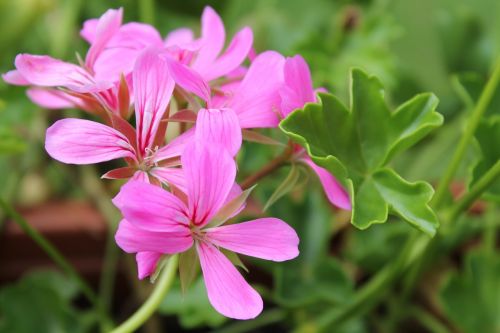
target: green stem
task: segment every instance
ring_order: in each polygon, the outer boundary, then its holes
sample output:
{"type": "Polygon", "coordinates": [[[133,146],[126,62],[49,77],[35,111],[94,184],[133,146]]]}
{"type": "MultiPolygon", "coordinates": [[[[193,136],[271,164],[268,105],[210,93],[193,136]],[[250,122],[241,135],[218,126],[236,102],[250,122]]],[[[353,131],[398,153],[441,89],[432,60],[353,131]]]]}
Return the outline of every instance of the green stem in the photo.
{"type": "Polygon", "coordinates": [[[500,57],[496,62],[494,71],[488,82],[483,90],[478,102],[467,121],[465,131],[460,140],[450,163],[437,188],[432,202],[434,207],[438,208],[442,205],[448,191],[451,182],[462,161],[467,148],[483,116],[491,101],[500,80],[500,57]]]}
{"type": "Polygon", "coordinates": [[[109,327],[110,321],[99,300],[99,299],[92,289],[57,249],[40,233],[35,229],[20,215],[9,205],[4,200],[0,198],[0,205],[4,211],[14,222],[18,224],[21,229],[39,246],[43,249],[48,256],[59,266],[64,273],[75,281],[83,294],[95,307],[99,313],[102,321],[106,323],[102,325],[109,327]]]}
{"type": "Polygon", "coordinates": [[[434,333],[450,333],[451,331],[442,323],[436,318],[424,310],[417,307],[413,307],[410,311],[414,318],[418,320],[429,332],[434,333]]]}
{"type": "Polygon", "coordinates": [[[500,177],[500,159],[476,182],[469,192],[462,196],[455,204],[450,214],[448,219],[448,223],[451,223],[458,218],[459,215],[467,209],[488,189],[490,185],[500,177]]]}
{"type": "Polygon", "coordinates": [[[173,284],[176,274],[178,262],[178,255],[175,255],[170,258],[166,267],[163,271],[160,278],[157,280],[155,289],[150,296],[137,311],[122,324],[109,333],[129,333],[133,332],[146,322],[156,310],[173,284]]]}
{"type": "Polygon", "coordinates": [[[277,323],[284,320],[287,316],[287,312],[281,309],[272,309],[264,312],[256,318],[252,320],[244,321],[239,321],[225,327],[219,330],[215,331],[215,333],[239,333],[254,332],[258,329],[269,325],[277,323]]]}

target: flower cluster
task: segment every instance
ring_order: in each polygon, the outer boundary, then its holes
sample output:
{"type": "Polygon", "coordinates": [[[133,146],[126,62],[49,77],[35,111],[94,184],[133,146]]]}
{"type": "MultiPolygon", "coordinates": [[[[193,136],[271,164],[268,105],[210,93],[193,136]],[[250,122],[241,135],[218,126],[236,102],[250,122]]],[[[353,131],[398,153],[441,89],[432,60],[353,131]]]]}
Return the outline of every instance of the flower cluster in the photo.
{"type": "MultiPolygon", "coordinates": [[[[100,118],[101,122],[70,118],[57,121],[47,130],[45,147],[50,156],[59,161],[72,164],[91,164],[122,158],[127,165],[108,172],[102,177],[112,179],[129,179],[113,201],[124,217],[116,233],[117,244],[126,252],[136,254],[140,279],[155,273],[161,255],[192,251],[199,259],[209,299],[214,308],[225,316],[240,319],[254,318],[262,311],[262,299],[246,281],[220,249],[279,262],[297,257],[299,239],[293,229],[277,218],[263,218],[235,224],[225,223],[243,209],[248,192],[241,189],[236,182],[237,167],[235,157],[241,147],[243,130],[259,128],[273,128],[292,111],[316,100],[308,66],[299,55],[288,59],[273,50],[256,54],[252,47],[254,37],[250,28],[244,28],[237,33],[225,49],[225,30],[222,21],[212,8],[206,7],[201,18],[201,37],[195,38],[191,30],[183,28],[171,32],[164,38],[150,25],[134,22],[122,24],[122,9],[108,11],[98,19],[85,21],[81,35],[90,45],[86,58],[77,65],[46,56],[21,54],[16,57],[14,70],[2,75],[5,81],[12,84],[29,86],[28,95],[32,101],[46,108],[80,108],[100,118]],[[167,125],[173,122],[181,123],[182,133],[166,142],[167,125]],[[131,125],[130,118],[134,118],[135,126],[131,125]]],[[[350,198],[329,172],[314,164],[301,147],[294,145],[290,160],[306,164],[317,174],[331,203],[343,209],[350,209],[350,198]]]]}

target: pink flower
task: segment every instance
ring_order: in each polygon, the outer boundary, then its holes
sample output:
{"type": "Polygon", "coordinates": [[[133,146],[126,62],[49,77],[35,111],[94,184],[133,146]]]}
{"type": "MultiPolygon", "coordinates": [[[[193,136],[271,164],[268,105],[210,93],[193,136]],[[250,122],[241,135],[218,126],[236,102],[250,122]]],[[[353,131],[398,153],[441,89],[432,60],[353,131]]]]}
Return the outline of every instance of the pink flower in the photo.
{"type": "Polygon", "coordinates": [[[78,107],[90,111],[95,109],[100,104],[105,108],[116,111],[119,76],[110,77],[104,73],[100,73],[96,65],[106,46],[121,26],[123,12],[121,8],[117,10],[111,9],[102,15],[100,19],[96,21],[96,34],[85,59],[85,63],[80,66],[42,55],[19,54],[15,61],[16,70],[5,73],[2,78],[8,83],[16,85],[30,85],[37,86],[28,90],[28,95],[36,103],[45,107],[53,108],[68,107],[78,107]],[[65,92],[53,90],[57,87],[64,88],[65,92]],[[89,98],[96,102],[89,102],[89,98]]]}
{"type": "MultiPolygon", "coordinates": [[[[281,115],[284,119],[289,114],[296,109],[303,108],[306,103],[312,103],[316,102],[316,95],[313,87],[309,68],[306,62],[299,54],[295,56],[287,59],[284,68],[284,84],[280,90],[281,102],[281,115]]],[[[338,182],[329,171],[315,164],[306,153],[304,149],[297,145],[294,146],[298,160],[307,165],[316,173],[321,183],[329,201],[334,205],[342,209],[351,210],[351,204],[349,196],[347,192],[338,182]]]]}
{"type": "Polygon", "coordinates": [[[242,254],[275,261],[282,261],[294,258],[298,255],[298,244],[299,240],[295,231],[284,222],[275,218],[262,218],[237,224],[221,225],[242,208],[228,204],[235,187],[236,164],[230,154],[221,146],[195,141],[187,145],[182,155],[182,164],[186,182],[186,197],[184,201],[159,187],[140,182],[130,182],[123,186],[114,202],[124,215],[115,237],[118,244],[124,251],[137,254],[140,279],[152,273],[161,254],[171,254],[185,251],[195,245],[200,262],[209,300],[215,309],[225,316],[238,319],[248,319],[256,317],[262,310],[263,304],[261,297],[244,279],[240,273],[218,248],[222,248],[242,254]]]}
{"type": "Polygon", "coordinates": [[[112,171],[104,176],[110,178],[129,178],[137,171],[141,173],[145,172],[155,176],[162,181],[179,185],[178,169],[166,169],[160,165],[163,161],[178,157],[189,137],[181,135],[168,145],[156,150],[163,141],[167,123],[162,122],[170,100],[175,84],[169,71],[167,62],[161,58],[157,50],[151,49],[145,49],[137,60],[132,76],[135,88],[135,114],[137,129],[135,129],[117,115],[111,117],[112,127],[92,121],[70,118],[57,121],[47,130],[45,147],[50,156],[64,163],[73,164],[87,164],[103,162],[118,158],[125,158],[129,163],[130,167],[112,171]]]}

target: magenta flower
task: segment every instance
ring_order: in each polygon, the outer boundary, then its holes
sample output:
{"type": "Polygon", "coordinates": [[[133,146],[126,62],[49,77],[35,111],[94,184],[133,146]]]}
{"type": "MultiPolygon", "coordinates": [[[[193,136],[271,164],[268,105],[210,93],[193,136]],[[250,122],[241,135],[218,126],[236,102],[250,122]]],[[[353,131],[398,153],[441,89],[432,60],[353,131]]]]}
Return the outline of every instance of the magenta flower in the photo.
{"type": "Polygon", "coordinates": [[[141,182],[130,182],[123,186],[114,203],[121,211],[124,217],[120,224],[115,237],[118,244],[124,251],[137,254],[140,279],[154,272],[157,261],[161,254],[171,254],[185,251],[194,246],[198,255],[209,299],[214,308],[223,315],[238,319],[248,319],[256,317],[262,310],[263,304],[261,297],[246,281],[225,255],[220,252],[219,247],[238,253],[274,261],[282,261],[294,258],[298,255],[298,244],[299,240],[295,231],[284,222],[275,218],[262,218],[237,224],[221,225],[231,216],[238,212],[242,207],[235,207],[231,197],[235,187],[236,164],[230,154],[221,146],[195,141],[187,145],[182,155],[182,164],[185,175],[187,192],[185,201],[156,186],[141,182]]]}
{"type": "Polygon", "coordinates": [[[180,136],[168,145],[157,150],[157,145],[162,143],[166,128],[166,123],[162,122],[170,100],[175,84],[169,71],[167,63],[155,49],[145,49],[138,58],[133,71],[133,80],[135,91],[135,114],[137,129],[135,129],[124,120],[117,116],[112,117],[113,127],[87,120],[69,118],[57,121],[47,130],[45,147],[50,156],[59,161],[70,164],[89,164],[102,162],[124,157],[129,162],[129,167],[112,171],[104,176],[111,178],[127,178],[132,176],[135,172],[148,173],[167,183],[171,182],[180,186],[179,177],[180,169],[167,168],[161,166],[162,162],[179,156],[185,144],[190,139],[186,136],[180,136]]]}
{"type": "MultiPolygon", "coordinates": [[[[295,56],[287,59],[284,68],[284,84],[280,91],[281,101],[281,116],[284,118],[294,110],[301,108],[307,103],[312,103],[316,102],[316,95],[313,87],[309,68],[306,62],[299,54],[295,56]]],[[[347,192],[327,170],[315,164],[307,154],[303,148],[298,145],[294,145],[295,155],[299,161],[309,166],[317,175],[320,181],[329,201],[334,205],[342,209],[351,210],[351,204],[349,196],[347,192]]]]}

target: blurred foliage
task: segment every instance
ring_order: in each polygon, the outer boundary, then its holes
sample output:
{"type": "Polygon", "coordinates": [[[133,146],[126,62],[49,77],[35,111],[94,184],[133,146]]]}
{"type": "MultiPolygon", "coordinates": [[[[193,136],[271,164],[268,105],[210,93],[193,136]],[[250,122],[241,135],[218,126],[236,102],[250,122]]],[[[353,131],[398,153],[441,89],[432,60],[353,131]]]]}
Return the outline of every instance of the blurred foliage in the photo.
{"type": "MultiPolygon", "coordinates": [[[[445,116],[445,125],[420,143],[396,156],[389,166],[408,181],[423,180],[435,185],[449,160],[463,127],[463,120],[483,89],[492,60],[500,53],[500,0],[333,0],[177,1],[156,1],[153,13],[141,7],[141,1],[125,0],[0,0],[0,72],[11,70],[17,53],[45,54],[75,62],[75,52],[85,54],[87,44],[77,35],[84,19],[100,16],[109,7],[125,7],[125,21],[138,20],[153,21],[164,36],[172,28],[188,26],[198,30],[200,12],[209,3],[221,14],[230,36],[244,25],[250,25],[254,31],[256,51],[274,49],[288,56],[299,53],[309,62],[316,87],[326,87],[348,106],[349,71],[354,65],[378,77],[386,89],[385,99],[391,109],[420,92],[433,92],[440,101],[438,111],[445,116]]],[[[268,331],[287,331],[326,308],[341,306],[351,298],[356,288],[393,258],[410,236],[413,228],[391,219],[386,223],[360,231],[348,225],[349,216],[335,210],[328,204],[313,174],[306,178],[302,173],[294,189],[286,188],[287,195],[279,197],[266,212],[290,223],[299,232],[301,256],[293,261],[275,264],[243,257],[267,303],[285,310],[288,316],[268,331]]],[[[49,199],[81,196],[82,192],[76,185],[77,169],[50,160],[43,148],[45,129],[56,119],[66,115],[69,111],[47,111],[33,105],[25,95],[25,88],[8,86],[0,79],[0,175],[0,194],[18,205],[34,205],[49,199]]],[[[459,271],[445,273],[447,280],[439,294],[439,310],[446,326],[464,333],[498,331],[499,288],[498,253],[469,252],[460,245],[476,240],[482,231],[482,218],[461,221],[469,229],[453,238],[455,253],[463,263],[459,271]]],[[[70,281],[55,272],[31,275],[0,289],[0,332],[87,332],[96,318],[72,306],[76,291],[70,281]]],[[[203,332],[228,322],[210,307],[199,278],[184,295],[178,286],[167,296],[160,309],[161,315],[174,316],[186,331],[197,328],[203,332]]],[[[246,142],[239,158],[241,179],[255,171],[280,152],[281,147],[270,147],[246,142]]],[[[354,319],[335,329],[336,333],[384,332],[385,323],[392,320],[385,304],[367,316],[354,319]]],[[[261,210],[267,201],[290,174],[290,168],[283,168],[257,186],[250,204],[261,210]]],[[[461,184],[472,182],[471,167],[481,158],[498,148],[498,143],[482,142],[479,134],[477,149],[470,149],[458,176],[461,184]]],[[[500,115],[500,91],[487,113],[489,124],[498,123],[494,118],[500,115]]],[[[400,292],[397,286],[387,296],[387,303],[400,292]]],[[[406,333],[413,322],[395,331],[406,333]]],[[[273,133],[276,140],[286,140],[282,133],[273,133]]],[[[474,172],[476,179],[481,170],[479,164],[474,172]]]]}
{"type": "Polygon", "coordinates": [[[0,291],[0,333],[28,333],[37,332],[41,333],[72,332],[79,333],[90,332],[96,322],[96,318],[93,313],[77,310],[72,306],[72,302],[78,294],[77,285],[61,274],[53,271],[40,271],[29,274],[16,283],[3,287],[0,291]]]}

